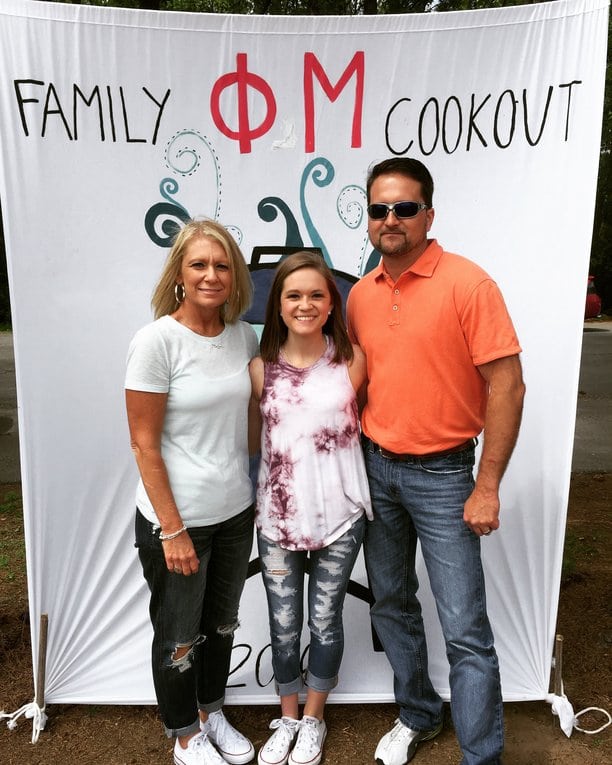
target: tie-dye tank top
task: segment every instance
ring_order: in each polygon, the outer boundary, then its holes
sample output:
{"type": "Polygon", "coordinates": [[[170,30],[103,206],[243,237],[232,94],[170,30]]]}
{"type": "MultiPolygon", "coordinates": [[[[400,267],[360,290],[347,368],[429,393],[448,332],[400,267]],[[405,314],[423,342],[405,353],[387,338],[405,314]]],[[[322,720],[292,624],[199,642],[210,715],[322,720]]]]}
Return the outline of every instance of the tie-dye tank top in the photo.
{"type": "Polygon", "coordinates": [[[371,518],[371,504],[359,433],[359,422],[355,395],[346,363],[333,364],[334,345],[328,338],[328,346],[321,358],[311,366],[303,369],[294,367],[281,355],[276,363],[264,363],[264,381],[260,407],[263,421],[262,438],[262,455],[258,477],[256,522],[262,536],[290,550],[313,550],[323,548],[344,534],[364,512],[371,518]]]}

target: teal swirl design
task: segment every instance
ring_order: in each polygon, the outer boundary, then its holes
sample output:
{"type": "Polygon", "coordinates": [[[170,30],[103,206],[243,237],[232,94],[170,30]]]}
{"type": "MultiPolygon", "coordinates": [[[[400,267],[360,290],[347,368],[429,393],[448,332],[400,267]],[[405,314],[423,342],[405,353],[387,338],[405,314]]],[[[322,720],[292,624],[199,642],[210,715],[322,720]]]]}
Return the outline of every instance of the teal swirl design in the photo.
{"type": "MultiPolygon", "coordinates": [[[[215,205],[213,218],[218,221],[222,199],[222,190],[219,158],[210,141],[196,130],[186,129],[178,132],[169,140],[165,148],[164,159],[167,167],[174,173],[183,177],[188,177],[193,175],[204,166],[208,168],[213,181],[215,205]]],[[[160,247],[170,247],[179,228],[192,217],[187,209],[176,200],[175,196],[179,190],[179,183],[171,177],[166,177],[160,183],[160,194],[165,201],[153,204],[145,214],[145,231],[151,240],[160,247]]],[[[233,226],[233,236],[240,242],[242,238],[242,232],[233,226]]]]}
{"type": "Polygon", "coordinates": [[[175,173],[184,177],[193,175],[200,169],[204,162],[210,164],[216,193],[216,202],[213,218],[218,221],[220,212],[222,199],[222,186],[219,157],[207,136],[203,135],[194,129],[185,129],[178,132],[169,140],[165,150],[165,163],[175,173]]]}
{"type": "MultiPolygon", "coordinates": [[[[344,187],[339,194],[337,201],[337,212],[343,223],[349,228],[355,230],[362,226],[366,214],[367,202],[367,195],[365,189],[357,185],[350,184],[344,187]]],[[[368,253],[369,240],[366,227],[362,241],[358,267],[358,276],[363,276],[375,268],[381,258],[377,250],[373,249],[368,253]]]]}
{"type": "Polygon", "coordinates": [[[184,206],[177,202],[173,197],[179,190],[179,184],[174,178],[164,178],[160,183],[160,195],[167,201],[152,205],[146,213],[144,224],[146,233],[155,244],[161,247],[170,247],[181,225],[190,219],[190,215],[184,206]]]}
{"type": "Polygon", "coordinates": [[[273,222],[278,217],[279,211],[285,219],[286,226],[285,246],[298,247],[303,247],[303,240],[301,236],[297,222],[288,205],[281,199],[277,197],[265,197],[258,204],[257,209],[260,219],[266,222],[273,222]]]}
{"type": "Polygon", "coordinates": [[[306,167],[302,175],[300,186],[300,202],[304,221],[313,246],[319,247],[328,266],[332,267],[333,265],[327,249],[323,241],[313,223],[305,201],[305,189],[310,176],[315,185],[321,188],[327,186],[332,182],[335,175],[335,171],[330,161],[322,157],[320,157],[311,161],[306,167]]]}

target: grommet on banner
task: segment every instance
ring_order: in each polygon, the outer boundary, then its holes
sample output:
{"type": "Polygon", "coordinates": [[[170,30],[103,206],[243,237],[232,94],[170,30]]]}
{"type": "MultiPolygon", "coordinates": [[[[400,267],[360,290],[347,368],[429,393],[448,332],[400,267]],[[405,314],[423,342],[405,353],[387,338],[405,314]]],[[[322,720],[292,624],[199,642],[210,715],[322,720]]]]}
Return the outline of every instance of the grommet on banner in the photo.
{"type": "Polygon", "coordinates": [[[0,710],[0,719],[6,719],[8,728],[13,731],[17,726],[17,721],[22,715],[27,719],[32,719],[33,725],[31,743],[37,743],[40,733],[45,727],[47,719],[44,700],[46,664],[47,639],[48,625],[48,614],[41,614],[40,621],[39,646],[36,689],[34,701],[21,707],[9,715],[0,710]]]}

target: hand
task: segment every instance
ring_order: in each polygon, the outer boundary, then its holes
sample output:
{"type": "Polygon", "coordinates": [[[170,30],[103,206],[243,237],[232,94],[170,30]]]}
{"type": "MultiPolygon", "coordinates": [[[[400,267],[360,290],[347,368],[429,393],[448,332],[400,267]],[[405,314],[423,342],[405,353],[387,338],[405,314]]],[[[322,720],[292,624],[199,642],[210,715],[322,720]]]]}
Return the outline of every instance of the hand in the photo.
{"type": "Polygon", "coordinates": [[[498,493],[495,491],[482,489],[476,486],[464,506],[464,514],[463,518],[465,522],[474,534],[478,536],[487,536],[499,528],[499,512],[500,506],[498,493]]]}
{"type": "Polygon", "coordinates": [[[165,556],[166,564],[169,571],[178,574],[188,576],[197,572],[199,568],[199,559],[197,558],[193,544],[188,532],[185,531],[177,537],[171,540],[163,541],[162,546],[165,556]]]}

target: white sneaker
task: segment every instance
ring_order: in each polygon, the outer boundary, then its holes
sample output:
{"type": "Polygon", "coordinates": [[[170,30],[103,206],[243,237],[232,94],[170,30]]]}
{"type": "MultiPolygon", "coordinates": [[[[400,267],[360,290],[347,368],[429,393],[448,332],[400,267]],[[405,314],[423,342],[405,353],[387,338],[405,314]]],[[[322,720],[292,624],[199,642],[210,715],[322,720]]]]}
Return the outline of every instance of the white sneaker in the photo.
{"type": "Polygon", "coordinates": [[[190,739],[186,748],[182,748],[177,737],[175,741],[174,752],[174,761],[175,765],[226,765],[226,761],[221,756],[210,742],[205,733],[201,733],[194,736],[190,739]]]}
{"type": "Polygon", "coordinates": [[[298,725],[298,721],[287,716],[277,719],[271,721],[269,728],[275,731],[260,750],[258,756],[258,765],[286,765],[291,748],[297,733],[298,725]]]}
{"type": "Polygon", "coordinates": [[[217,747],[225,762],[231,765],[244,765],[254,759],[255,750],[251,741],[233,727],[226,718],[222,710],[218,710],[209,714],[207,722],[201,722],[201,729],[217,747]]]}
{"type": "Polygon", "coordinates": [[[317,765],[321,761],[323,745],[326,735],[326,725],[324,721],[310,716],[304,716],[298,725],[298,733],[295,745],[289,756],[288,761],[289,765],[317,765]]]}
{"type": "Polygon", "coordinates": [[[427,731],[416,731],[408,728],[397,718],[394,728],[382,737],[377,747],[374,755],[377,765],[405,765],[411,761],[420,742],[432,739],[440,733],[443,726],[442,722],[434,729],[427,731]]]}

